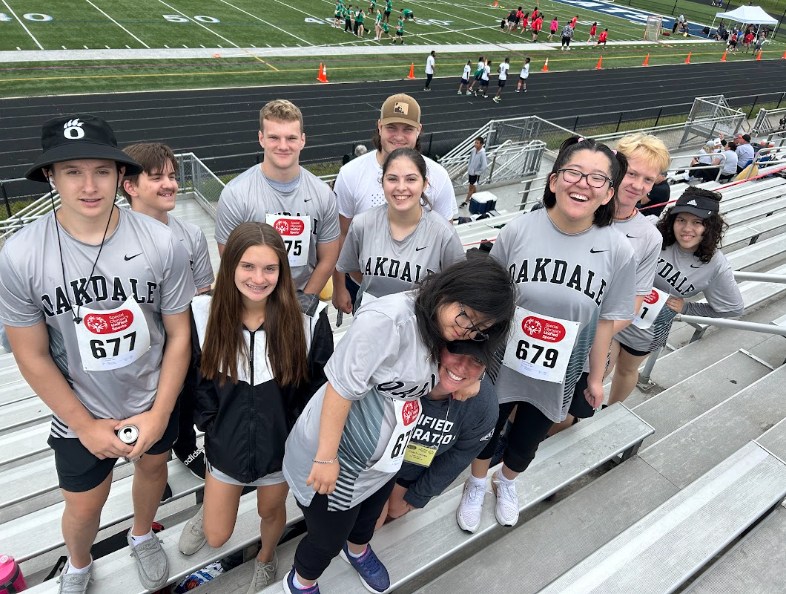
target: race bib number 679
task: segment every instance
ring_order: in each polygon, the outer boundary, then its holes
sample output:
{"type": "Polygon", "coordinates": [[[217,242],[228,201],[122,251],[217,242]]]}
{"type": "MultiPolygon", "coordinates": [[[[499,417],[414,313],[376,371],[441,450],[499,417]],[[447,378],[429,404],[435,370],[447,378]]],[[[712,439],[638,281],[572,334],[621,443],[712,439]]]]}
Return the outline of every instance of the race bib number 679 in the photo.
{"type": "Polygon", "coordinates": [[[564,379],[567,367],[578,333],[579,323],[534,313],[517,306],[514,322],[514,329],[508,341],[503,364],[523,375],[539,380],[557,383],[561,383],[564,379]]]}

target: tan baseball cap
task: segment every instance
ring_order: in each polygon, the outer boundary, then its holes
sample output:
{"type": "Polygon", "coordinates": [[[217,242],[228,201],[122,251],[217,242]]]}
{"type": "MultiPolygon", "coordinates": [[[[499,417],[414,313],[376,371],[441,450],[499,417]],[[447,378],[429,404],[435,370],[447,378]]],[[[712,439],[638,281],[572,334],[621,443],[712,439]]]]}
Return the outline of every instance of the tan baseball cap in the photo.
{"type": "Polygon", "coordinates": [[[380,121],[381,125],[386,125],[392,123],[401,123],[419,126],[421,113],[420,106],[414,98],[405,94],[397,94],[389,97],[383,104],[380,115],[380,121]]]}

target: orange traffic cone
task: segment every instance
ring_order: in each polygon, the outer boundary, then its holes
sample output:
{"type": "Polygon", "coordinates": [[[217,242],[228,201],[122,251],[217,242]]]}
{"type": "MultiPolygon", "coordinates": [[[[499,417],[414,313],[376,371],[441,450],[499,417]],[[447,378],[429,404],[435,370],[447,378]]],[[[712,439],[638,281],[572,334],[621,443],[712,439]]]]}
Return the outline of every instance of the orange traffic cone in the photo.
{"type": "Polygon", "coordinates": [[[541,70],[543,72],[548,72],[548,63],[549,59],[547,58],[545,63],[541,70]]]}
{"type": "Polygon", "coordinates": [[[603,60],[602,56],[601,56],[595,68],[596,69],[602,69],[602,60],[603,60]]]}
{"type": "Polygon", "coordinates": [[[414,68],[414,62],[412,62],[411,65],[409,74],[407,78],[410,79],[415,79],[414,68]]]}
{"type": "Polygon", "coordinates": [[[684,63],[686,64],[690,64],[691,53],[690,51],[684,63]]]}
{"type": "Polygon", "coordinates": [[[648,53],[647,55],[644,62],[643,62],[642,66],[648,66],[649,64],[649,59],[650,55],[648,53]]]}
{"type": "Polygon", "coordinates": [[[720,61],[722,62],[726,62],[727,60],[727,51],[724,51],[724,53],[720,61]]]}
{"type": "Polygon", "coordinates": [[[322,83],[328,83],[329,81],[327,80],[326,71],[326,66],[325,66],[321,63],[320,62],[319,72],[317,80],[322,83]]]}
{"type": "Polygon", "coordinates": [[[493,7],[498,7],[499,5],[499,4],[498,0],[495,0],[492,6],[493,7]]]}
{"type": "Polygon", "coordinates": [[[782,59],[786,59],[786,53],[785,51],[782,57],[782,59]]]}
{"type": "Polygon", "coordinates": [[[219,58],[221,57],[220,54],[216,53],[214,53],[213,57],[215,58],[219,58]]]}
{"type": "Polygon", "coordinates": [[[756,58],[757,61],[759,61],[761,60],[762,52],[761,50],[760,50],[756,58]]]}

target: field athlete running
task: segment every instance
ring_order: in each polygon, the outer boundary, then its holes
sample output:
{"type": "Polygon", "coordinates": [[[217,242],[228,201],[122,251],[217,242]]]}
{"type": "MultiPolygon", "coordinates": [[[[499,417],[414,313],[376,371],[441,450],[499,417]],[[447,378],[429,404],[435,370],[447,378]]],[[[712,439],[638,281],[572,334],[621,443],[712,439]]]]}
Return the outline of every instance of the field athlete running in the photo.
{"type": "Polygon", "coordinates": [[[127,538],[143,587],[152,591],[164,587],[170,575],[167,557],[151,527],[167,482],[167,461],[178,430],[177,400],[186,375],[190,350],[190,303],[196,291],[186,251],[172,231],[150,217],[115,207],[115,198],[124,174],[139,175],[143,168],[118,148],[114,133],[106,121],[91,115],[68,115],[48,120],[42,127],[43,152],[26,174],[27,179],[51,184],[61,197],[61,206],[15,233],[0,252],[0,316],[20,372],[33,390],[54,413],[48,443],[53,450],[58,479],[65,505],[62,518],[63,536],[69,557],[59,581],[58,592],[79,593],[87,591],[92,571],[91,547],[99,528],[100,514],[109,494],[114,465],[121,456],[134,461],[133,522],[127,538]],[[123,442],[116,433],[125,427],[132,440],[123,442]]]}
{"type": "Polygon", "coordinates": [[[477,67],[474,74],[474,79],[470,85],[467,89],[466,94],[469,95],[472,93],[476,83],[480,86],[480,82],[482,78],[482,75],[485,69],[486,61],[482,55],[478,60],[477,67]]]}
{"type": "Polygon", "coordinates": [[[469,84],[469,80],[472,70],[472,64],[471,60],[468,60],[465,66],[464,66],[457,94],[459,95],[463,95],[466,89],[468,95],[469,84]]]}
{"type": "Polygon", "coordinates": [[[611,226],[614,210],[612,199],[625,170],[625,158],[593,140],[571,137],[562,144],[544,192],[544,208],[522,215],[504,227],[490,254],[507,268],[517,287],[517,312],[496,383],[500,409],[494,437],[474,462],[456,515],[460,528],[473,532],[479,527],[487,473],[499,434],[516,406],[517,412],[510,430],[502,469],[491,477],[496,499],[495,519],[502,525],[515,526],[520,512],[514,479],[526,470],[550,428],[571,414],[585,418],[601,407],[604,396],[602,379],[615,322],[633,319],[635,263],[629,242],[611,226]],[[588,356],[590,365],[588,374],[581,371],[588,356]]]}
{"type": "Polygon", "coordinates": [[[696,187],[688,187],[672,208],[666,211],[657,226],[662,236],[662,247],[658,258],[653,293],[646,300],[634,322],[615,337],[621,349],[611,388],[609,404],[624,401],[634,388],[638,377],[638,367],[649,354],[665,346],[673,320],[678,313],[709,317],[739,317],[744,311],[743,300],[727,259],[718,248],[727,225],[719,211],[721,194],[696,187]],[[702,292],[707,303],[689,302],[685,300],[702,292]]]}
{"type": "Polygon", "coordinates": [[[529,57],[527,57],[524,62],[521,69],[519,79],[516,90],[516,92],[527,92],[527,80],[529,76],[530,64],[531,61],[529,57]]]}
{"type": "Polygon", "coordinates": [[[375,525],[392,490],[409,442],[421,413],[419,399],[431,391],[438,381],[438,361],[443,345],[452,340],[473,340],[481,342],[486,361],[507,336],[514,305],[514,289],[505,268],[487,259],[472,258],[427,277],[415,291],[388,295],[362,307],[325,369],[329,382],[314,395],[288,438],[283,472],[305,516],[307,532],[295,551],[294,565],[284,581],[284,592],[319,592],[316,581],[339,554],[357,570],[362,584],[372,592],[384,592],[391,586],[388,572],[369,545],[375,525]]]}
{"type": "Polygon", "coordinates": [[[183,554],[192,555],[206,543],[215,548],[223,546],[233,533],[241,494],[248,487],[256,489],[262,543],[248,593],[254,594],[274,581],[278,563],[275,550],[285,527],[287,486],[282,471],[285,443],[290,429],[312,395],[326,380],[323,369],[333,350],[332,332],[326,314],[313,317],[301,313],[289,267],[287,251],[283,240],[273,227],[264,223],[242,223],[229,235],[213,295],[196,297],[192,305],[194,324],[193,365],[196,371],[198,426],[205,431],[205,447],[208,464],[203,509],[185,525],[178,545],[183,554]]]}

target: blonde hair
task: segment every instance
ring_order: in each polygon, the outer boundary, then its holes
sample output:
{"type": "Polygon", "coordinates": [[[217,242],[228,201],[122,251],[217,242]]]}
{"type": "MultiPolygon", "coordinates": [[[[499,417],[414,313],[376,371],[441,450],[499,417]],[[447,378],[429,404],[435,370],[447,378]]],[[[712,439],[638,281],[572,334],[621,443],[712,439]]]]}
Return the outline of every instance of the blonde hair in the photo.
{"type": "Polygon", "coordinates": [[[642,157],[646,163],[661,172],[667,171],[669,167],[671,159],[669,152],[663,141],[652,135],[641,133],[635,133],[624,137],[620,139],[617,145],[617,150],[629,159],[638,157],[642,157]]]}
{"type": "Polygon", "coordinates": [[[264,120],[284,122],[289,122],[298,121],[300,125],[300,131],[303,132],[303,117],[300,109],[291,102],[283,99],[267,102],[260,111],[259,120],[260,131],[263,131],[264,124],[264,120]]]}

